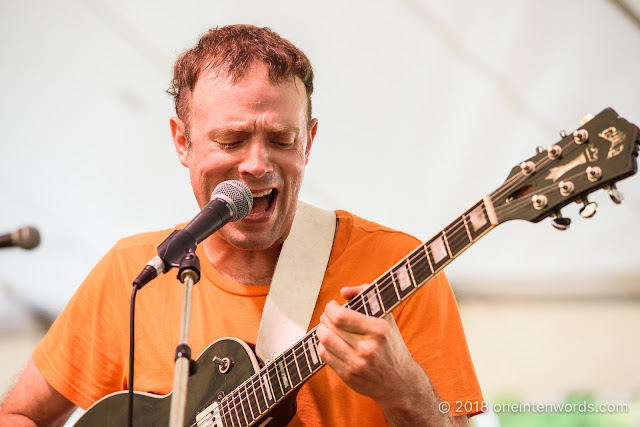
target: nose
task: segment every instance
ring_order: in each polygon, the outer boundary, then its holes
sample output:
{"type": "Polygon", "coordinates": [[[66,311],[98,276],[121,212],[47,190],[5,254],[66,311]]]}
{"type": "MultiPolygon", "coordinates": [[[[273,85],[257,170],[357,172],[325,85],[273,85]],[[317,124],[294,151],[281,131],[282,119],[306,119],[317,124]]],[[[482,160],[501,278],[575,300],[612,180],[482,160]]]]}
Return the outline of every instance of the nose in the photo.
{"type": "Polygon", "coordinates": [[[244,158],[241,161],[239,165],[239,172],[242,174],[250,174],[257,178],[261,178],[265,175],[273,170],[273,166],[269,157],[269,150],[266,141],[263,141],[256,138],[255,140],[251,141],[246,150],[244,158]]]}

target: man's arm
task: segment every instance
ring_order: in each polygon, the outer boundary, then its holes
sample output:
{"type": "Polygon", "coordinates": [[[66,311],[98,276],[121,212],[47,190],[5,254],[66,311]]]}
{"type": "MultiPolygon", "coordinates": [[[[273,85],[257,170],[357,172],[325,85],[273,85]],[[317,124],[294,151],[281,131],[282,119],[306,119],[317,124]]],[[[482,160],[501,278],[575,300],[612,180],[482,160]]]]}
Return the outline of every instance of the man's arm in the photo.
{"type": "Polygon", "coordinates": [[[62,426],[76,408],[74,404],[49,385],[31,358],[17,382],[0,407],[0,425],[23,426],[62,426]]]}
{"type": "MultiPolygon", "coordinates": [[[[318,348],[321,357],[350,388],[359,393],[373,398],[382,409],[390,426],[415,425],[452,426],[468,426],[468,419],[466,415],[454,417],[442,413],[438,408],[440,400],[428,376],[412,357],[404,342],[392,315],[382,319],[365,315],[345,308],[332,300],[326,307],[317,331],[320,344],[318,348]]],[[[342,288],[342,296],[348,300],[354,297],[363,287],[342,288]]]]}

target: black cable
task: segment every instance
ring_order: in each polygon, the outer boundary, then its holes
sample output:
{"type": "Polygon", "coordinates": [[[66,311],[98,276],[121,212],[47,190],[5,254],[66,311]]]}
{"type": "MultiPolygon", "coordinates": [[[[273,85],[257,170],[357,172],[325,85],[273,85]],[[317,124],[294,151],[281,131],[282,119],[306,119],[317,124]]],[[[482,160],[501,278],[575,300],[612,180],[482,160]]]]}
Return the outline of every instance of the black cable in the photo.
{"type": "Polygon", "coordinates": [[[135,314],[135,301],[138,285],[134,283],[131,296],[130,315],[130,340],[129,363],[129,374],[128,397],[128,426],[132,427],[133,423],[133,399],[134,395],[133,391],[134,383],[134,348],[135,314]]]}

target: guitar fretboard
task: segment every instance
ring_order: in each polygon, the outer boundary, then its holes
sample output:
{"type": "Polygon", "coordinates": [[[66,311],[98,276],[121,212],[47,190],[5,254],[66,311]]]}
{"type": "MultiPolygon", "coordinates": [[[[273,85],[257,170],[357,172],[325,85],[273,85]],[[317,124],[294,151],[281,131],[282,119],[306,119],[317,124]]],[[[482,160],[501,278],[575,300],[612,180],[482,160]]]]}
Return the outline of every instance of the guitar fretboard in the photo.
{"type": "MultiPolygon", "coordinates": [[[[382,317],[392,310],[431,279],[454,259],[495,226],[490,219],[489,210],[494,209],[482,199],[432,238],[419,246],[376,280],[356,297],[347,303],[346,307],[369,316],[382,317]]],[[[324,365],[317,351],[318,340],[315,327],[295,344],[272,361],[221,400],[218,409],[218,415],[226,427],[238,427],[251,425],[282,399],[295,389],[300,386],[324,365]]]]}

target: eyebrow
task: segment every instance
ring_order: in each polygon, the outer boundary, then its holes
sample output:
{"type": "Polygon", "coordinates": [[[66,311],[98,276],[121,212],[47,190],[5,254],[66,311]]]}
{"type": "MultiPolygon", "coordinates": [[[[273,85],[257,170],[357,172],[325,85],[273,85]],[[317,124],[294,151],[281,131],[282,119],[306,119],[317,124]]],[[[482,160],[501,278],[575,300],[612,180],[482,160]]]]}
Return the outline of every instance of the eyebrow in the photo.
{"type": "MultiPolygon", "coordinates": [[[[244,135],[252,132],[252,127],[248,126],[244,124],[233,125],[220,126],[210,130],[207,134],[210,139],[213,139],[226,136],[237,135],[244,135]]],[[[299,127],[275,124],[267,128],[267,134],[286,134],[291,133],[297,135],[300,131],[299,127]]]]}

